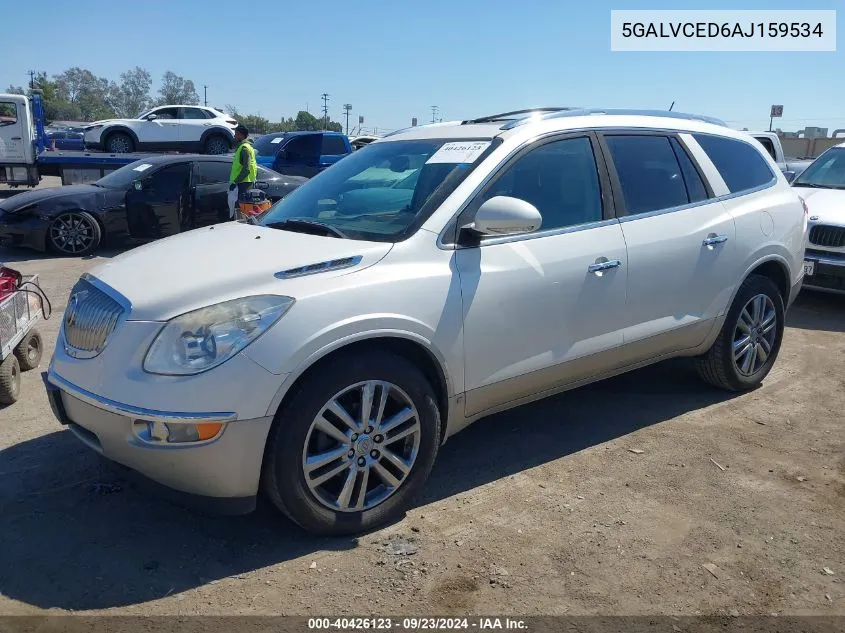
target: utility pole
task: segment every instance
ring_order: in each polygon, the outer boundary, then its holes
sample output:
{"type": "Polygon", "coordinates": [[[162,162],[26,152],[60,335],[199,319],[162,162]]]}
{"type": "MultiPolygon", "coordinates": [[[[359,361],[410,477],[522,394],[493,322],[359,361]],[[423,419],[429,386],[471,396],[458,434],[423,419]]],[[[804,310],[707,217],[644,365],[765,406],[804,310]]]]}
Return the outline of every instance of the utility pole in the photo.
{"type": "Polygon", "coordinates": [[[438,105],[432,105],[431,108],[432,112],[432,116],[431,123],[435,123],[437,118],[438,109],[438,105]]]}
{"type": "Polygon", "coordinates": [[[35,71],[29,69],[28,73],[30,76],[30,88],[31,90],[35,88],[34,81],[35,71]]]}
{"type": "Polygon", "coordinates": [[[323,129],[326,130],[328,123],[328,103],[330,96],[328,93],[324,93],[320,96],[323,101],[323,105],[324,123],[323,129]]]}
{"type": "Polygon", "coordinates": [[[207,108],[207,85],[203,85],[204,91],[204,104],[207,108]]]}
{"type": "Polygon", "coordinates": [[[352,108],[351,104],[344,104],[343,108],[345,112],[346,120],[346,134],[348,137],[349,133],[349,118],[350,112],[352,108]]]}

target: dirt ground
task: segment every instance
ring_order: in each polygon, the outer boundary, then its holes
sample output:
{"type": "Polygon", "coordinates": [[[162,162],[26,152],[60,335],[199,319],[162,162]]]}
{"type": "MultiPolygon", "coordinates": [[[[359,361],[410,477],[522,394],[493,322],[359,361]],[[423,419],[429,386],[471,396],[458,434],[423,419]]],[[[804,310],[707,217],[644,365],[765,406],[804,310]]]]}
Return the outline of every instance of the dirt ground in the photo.
{"type": "MultiPolygon", "coordinates": [[[[804,292],[790,313],[783,348],[775,369],[759,390],[736,397],[701,384],[687,361],[668,362],[481,421],[446,443],[423,496],[403,521],[360,539],[315,539],[266,508],[246,517],[210,517],[170,504],[134,486],[63,430],[51,414],[37,371],[24,374],[21,400],[0,413],[0,614],[81,613],[139,614],[447,615],[452,614],[845,614],[845,298],[804,292]]],[[[41,329],[51,351],[70,286],[80,274],[103,259],[37,259],[29,252],[0,251],[0,259],[40,275],[56,313],[41,329]]]]}

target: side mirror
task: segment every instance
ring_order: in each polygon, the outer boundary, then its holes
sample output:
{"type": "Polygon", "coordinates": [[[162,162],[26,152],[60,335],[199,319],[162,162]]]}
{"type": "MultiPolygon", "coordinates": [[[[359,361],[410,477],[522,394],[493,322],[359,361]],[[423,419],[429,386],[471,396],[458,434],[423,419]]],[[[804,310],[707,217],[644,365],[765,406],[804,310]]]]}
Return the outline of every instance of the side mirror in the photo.
{"type": "Polygon", "coordinates": [[[283,149],[282,149],[277,152],[276,159],[284,161],[284,160],[288,160],[288,154],[287,150],[283,149]]]}
{"type": "Polygon", "coordinates": [[[482,204],[477,211],[473,222],[470,228],[477,234],[488,236],[502,236],[524,234],[533,232],[539,229],[542,223],[542,217],[535,206],[523,200],[507,196],[495,196],[482,204]]]}
{"type": "Polygon", "coordinates": [[[159,117],[155,114],[149,114],[147,118],[148,121],[153,121],[157,119],[159,117]]]}
{"type": "Polygon", "coordinates": [[[787,182],[791,184],[795,179],[797,176],[796,172],[792,171],[784,171],[783,174],[786,178],[787,182]]]}

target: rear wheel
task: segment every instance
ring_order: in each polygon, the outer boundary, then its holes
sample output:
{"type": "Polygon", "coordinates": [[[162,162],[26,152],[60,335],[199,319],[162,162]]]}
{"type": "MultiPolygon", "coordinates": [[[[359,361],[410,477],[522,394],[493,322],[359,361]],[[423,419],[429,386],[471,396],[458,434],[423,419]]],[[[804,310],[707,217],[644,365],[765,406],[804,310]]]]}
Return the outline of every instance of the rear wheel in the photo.
{"type": "Polygon", "coordinates": [[[0,363],[0,404],[8,405],[16,402],[19,398],[20,386],[20,368],[17,357],[13,354],[11,354],[0,363]]]}
{"type": "Polygon", "coordinates": [[[29,371],[38,367],[42,358],[43,350],[43,342],[40,333],[36,330],[31,330],[24,338],[14,349],[14,354],[18,359],[21,371],[29,371]]]}
{"type": "Polygon", "coordinates": [[[205,143],[205,154],[216,155],[225,154],[230,150],[231,144],[227,139],[220,135],[214,135],[207,139],[205,143]]]}
{"type": "Polygon", "coordinates": [[[121,132],[114,132],[109,135],[106,140],[104,145],[107,152],[112,153],[130,153],[134,151],[134,141],[128,134],[121,132]]]}
{"type": "Polygon", "coordinates": [[[63,213],[54,219],[48,231],[48,238],[49,244],[56,252],[67,255],[81,256],[89,254],[99,246],[102,239],[102,230],[95,217],[85,211],[72,211],[63,213]]]}
{"type": "Polygon", "coordinates": [[[432,388],[419,370],[404,358],[385,352],[339,357],[321,371],[308,376],[277,418],[266,448],[263,488],[275,505],[303,528],[318,534],[335,535],[363,532],[400,517],[423,485],[434,463],[440,438],[440,418],[432,388]]]}
{"type": "Polygon", "coordinates": [[[776,285],[766,277],[751,274],[742,284],[727,315],[719,336],[708,352],[696,360],[698,372],[706,382],[723,389],[737,391],[752,389],[760,384],[774,365],[781,345],[784,326],[784,308],[783,299],[776,285]]]}

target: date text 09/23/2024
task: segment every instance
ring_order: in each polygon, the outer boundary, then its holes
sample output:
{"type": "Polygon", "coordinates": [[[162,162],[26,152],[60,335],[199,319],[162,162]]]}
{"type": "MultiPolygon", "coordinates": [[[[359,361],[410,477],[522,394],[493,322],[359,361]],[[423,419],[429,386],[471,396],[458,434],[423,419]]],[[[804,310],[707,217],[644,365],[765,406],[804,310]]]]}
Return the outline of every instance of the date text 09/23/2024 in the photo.
{"type": "Polygon", "coordinates": [[[463,617],[446,618],[440,617],[407,617],[399,619],[384,617],[358,618],[360,617],[340,618],[317,617],[308,619],[308,630],[401,630],[408,631],[429,630],[433,631],[458,630],[523,630],[528,628],[526,622],[521,619],[490,617],[467,618],[463,617]]]}
{"type": "Polygon", "coordinates": [[[765,22],[751,23],[681,22],[656,23],[626,22],[622,24],[622,36],[626,38],[764,38],[798,38],[823,37],[822,23],[813,24],[805,22],[765,22]]]}

